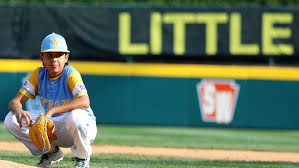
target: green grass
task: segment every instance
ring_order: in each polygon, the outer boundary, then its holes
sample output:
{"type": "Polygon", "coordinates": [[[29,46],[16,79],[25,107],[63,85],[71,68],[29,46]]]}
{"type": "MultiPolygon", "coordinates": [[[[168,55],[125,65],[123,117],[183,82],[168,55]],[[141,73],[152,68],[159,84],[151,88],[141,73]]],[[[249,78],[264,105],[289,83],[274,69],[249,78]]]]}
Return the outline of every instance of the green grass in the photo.
{"type": "MultiPolygon", "coordinates": [[[[97,168],[299,168],[299,163],[277,162],[252,162],[230,161],[211,160],[193,159],[182,158],[168,157],[158,157],[146,156],[134,155],[112,154],[93,154],[91,160],[90,167],[97,168]]],[[[39,157],[34,157],[28,153],[14,152],[0,152],[0,160],[8,160],[24,164],[33,166],[39,161],[39,157]]],[[[74,167],[74,163],[72,161],[72,155],[67,154],[64,159],[64,160],[54,165],[53,164],[53,168],[70,168],[74,167]]]]}
{"type": "Polygon", "coordinates": [[[94,143],[97,144],[102,144],[140,146],[172,147],[185,148],[223,149],[249,150],[272,151],[288,151],[299,152],[299,131],[292,130],[267,130],[245,129],[227,129],[205,128],[195,128],[173,127],[157,127],[125,126],[109,126],[105,125],[98,128],[99,133],[94,143]]]}
{"type": "MultiPolygon", "coordinates": [[[[98,125],[98,134],[93,144],[116,145],[141,146],[162,147],[191,148],[220,149],[254,150],[265,151],[288,151],[299,152],[299,131],[295,130],[268,130],[246,129],[231,129],[209,128],[166,127],[142,126],[124,126],[98,125]]],[[[157,156],[146,156],[118,154],[93,154],[91,160],[91,167],[102,168],[190,168],[276,168],[299,168],[299,163],[281,162],[251,162],[229,161],[194,159],[157,156]]],[[[0,151],[0,160],[8,160],[29,165],[34,165],[39,161],[39,157],[32,156],[29,152],[25,153],[15,152],[6,152],[0,151]]],[[[0,141],[17,141],[13,136],[9,134],[2,123],[0,123],[0,141]]],[[[58,168],[73,167],[72,154],[67,154],[63,161],[54,166],[58,168]]]]}
{"type": "MultiPolygon", "coordinates": [[[[269,130],[247,129],[231,129],[209,128],[198,128],[176,127],[165,127],[143,126],[122,126],[98,125],[98,134],[93,144],[116,145],[141,146],[158,147],[194,148],[213,149],[224,149],[247,150],[270,151],[280,151],[299,152],[299,131],[295,130],[269,130]]],[[[3,123],[0,123],[0,141],[17,141],[13,136],[8,133],[4,127],[3,123]]]]}

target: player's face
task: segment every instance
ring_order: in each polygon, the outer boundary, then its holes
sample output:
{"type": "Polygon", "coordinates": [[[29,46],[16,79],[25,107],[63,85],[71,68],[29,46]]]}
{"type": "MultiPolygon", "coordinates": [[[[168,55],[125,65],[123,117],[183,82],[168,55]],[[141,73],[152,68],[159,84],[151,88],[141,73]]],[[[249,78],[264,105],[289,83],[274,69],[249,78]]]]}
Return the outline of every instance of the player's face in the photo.
{"type": "Polygon", "coordinates": [[[67,53],[59,52],[46,52],[41,54],[40,58],[42,61],[44,65],[48,71],[49,75],[49,77],[53,78],[59,76],[62,72],[65,65],[65,64],[68,60],[69,55],[67,53]]]}

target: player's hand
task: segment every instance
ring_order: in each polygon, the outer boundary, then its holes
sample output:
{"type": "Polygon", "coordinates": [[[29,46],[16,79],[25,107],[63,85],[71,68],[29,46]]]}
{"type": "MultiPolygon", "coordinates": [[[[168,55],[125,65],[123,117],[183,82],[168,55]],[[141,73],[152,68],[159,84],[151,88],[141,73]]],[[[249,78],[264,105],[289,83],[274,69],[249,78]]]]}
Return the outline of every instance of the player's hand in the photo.
{"type": "Polygon", "coordinates": [[[47,111],[49,112],[45,113],[45,118],[47,119],[51,119],[52,115],[51,111],[47,111]]]}
{"type": "Polygon", "coordinates": [[[26,121],[28,126],[31,126],[32,124],[32,118],[29,113],[25,112],[26,111],[23,111],[19,112],[15,112],[15,115],[18,123],[21,128],[22,126],[22,119],[23,117],[26,121]]]}

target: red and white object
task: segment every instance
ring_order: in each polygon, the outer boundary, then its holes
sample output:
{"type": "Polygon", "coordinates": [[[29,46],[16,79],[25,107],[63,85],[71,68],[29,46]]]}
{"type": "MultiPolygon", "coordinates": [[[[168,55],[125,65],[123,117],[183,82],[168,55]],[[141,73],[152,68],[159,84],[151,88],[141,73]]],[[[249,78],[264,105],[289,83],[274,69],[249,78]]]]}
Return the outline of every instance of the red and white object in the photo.
{"type": "Polygon", "coordinates": [[[233,80],[208,80],[206,79],[197,84],[197,91],[199,99],[200,108],[202,119],[203,121],[208,122],[214,122],[218,123],[227,124],[231,123],[233,118],[239,92],[239,84],[235,83],[235,81],[233,80]]]}

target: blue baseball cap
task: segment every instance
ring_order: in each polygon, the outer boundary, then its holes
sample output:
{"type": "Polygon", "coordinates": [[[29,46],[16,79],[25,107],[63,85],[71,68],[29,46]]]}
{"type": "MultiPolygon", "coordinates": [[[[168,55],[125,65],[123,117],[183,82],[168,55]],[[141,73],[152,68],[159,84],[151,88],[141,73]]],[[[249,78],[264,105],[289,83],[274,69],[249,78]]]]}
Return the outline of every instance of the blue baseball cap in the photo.
{"type": "Polygon", "coordinates": [[[65,40],[64,37],[58,34],[54,33],[47,35],[43,40],[41,46],[41,52],[65,52],[69,53],[71,51],[69,51],[65,40]]]}

